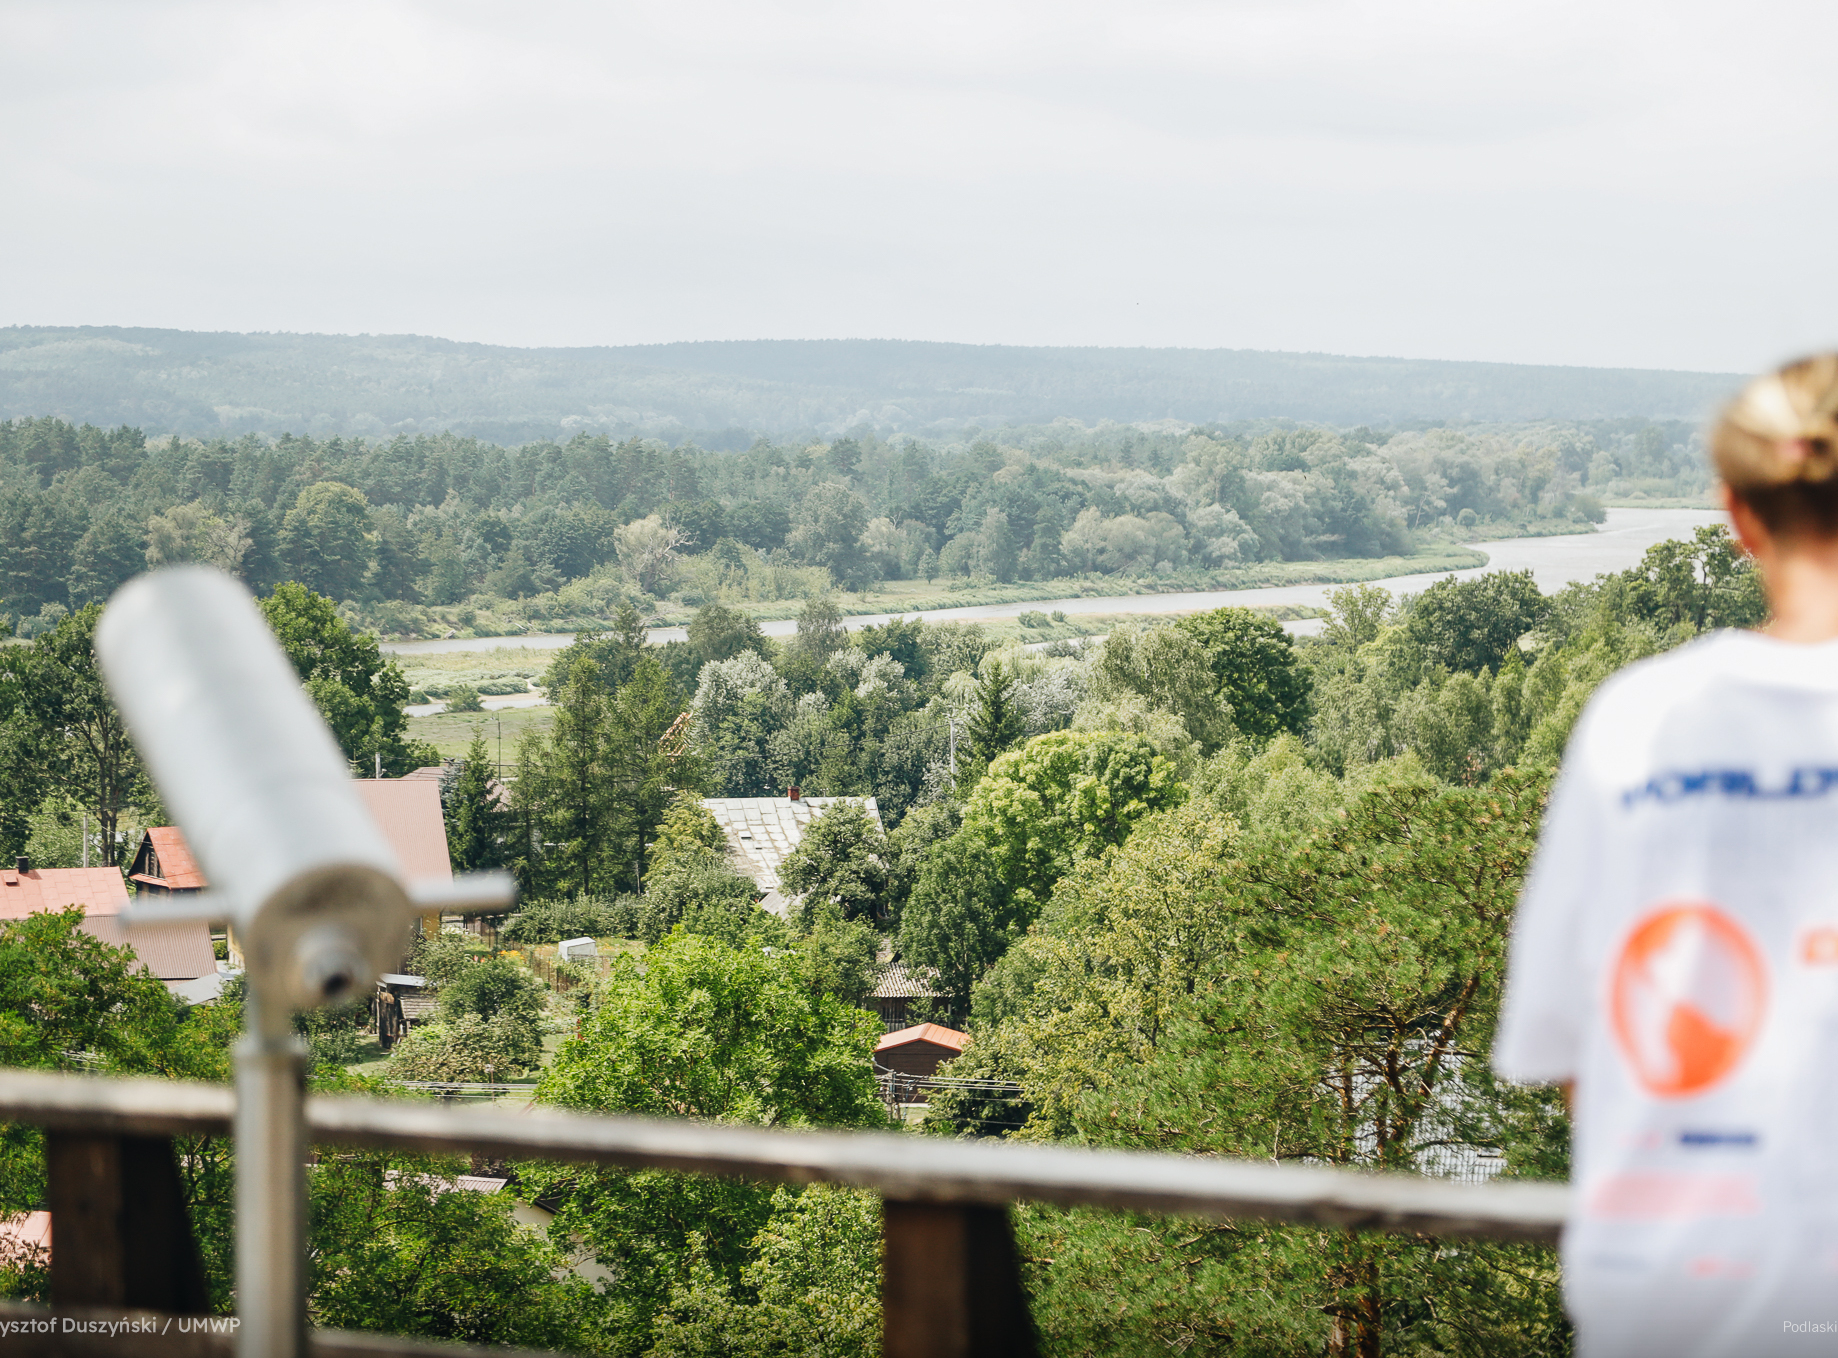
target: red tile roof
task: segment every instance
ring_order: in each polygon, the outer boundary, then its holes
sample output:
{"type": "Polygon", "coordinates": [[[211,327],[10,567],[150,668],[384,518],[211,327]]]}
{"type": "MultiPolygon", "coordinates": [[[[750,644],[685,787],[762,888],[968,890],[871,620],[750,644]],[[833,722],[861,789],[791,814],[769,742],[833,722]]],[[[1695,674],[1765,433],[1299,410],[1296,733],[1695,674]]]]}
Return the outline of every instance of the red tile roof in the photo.
{"type": "Polygon", "coordinates": [[[206,879],[196,862],[182,833],[177,827],[152,827],[145,830],[145,837],[150,842],[159,870],[157,874],[135,873],[132,879],[166,887],[174,891],[201,890],[206,886],[206,879]]]}
{"type": "Polygon", "coordinates": [[[115,915],[126,909],[130,902],[120,869],[109,867],[49,869],[34,869],[22,874],[9,867],[0,872],[0,919],[20,919],[41,911],[59,911],[74,905],[81,908],[89,915],[115,915]]]}
{"type": "Polygon", "coordinates": [[[919,1042],[925,1042],[947,1047],[961,1054],[970,1039],[969,1035],[931,1023],[925,1023],[889,1033],[882,1037],[875,1047],[876,1053],[919,1042]]]}

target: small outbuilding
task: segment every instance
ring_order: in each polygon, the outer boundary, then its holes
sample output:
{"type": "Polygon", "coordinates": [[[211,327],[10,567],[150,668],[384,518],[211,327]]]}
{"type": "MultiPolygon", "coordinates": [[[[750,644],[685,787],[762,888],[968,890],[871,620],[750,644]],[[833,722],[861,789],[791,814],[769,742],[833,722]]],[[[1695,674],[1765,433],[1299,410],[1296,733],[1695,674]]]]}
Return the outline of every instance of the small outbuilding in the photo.
{"type": "Polygon", "coordinates": [[[916,1007],[924,1008],[944,997],[935,969],[908,965],[900,961],[890,961],[880,965],[874,974],[872,987],[862,1001],[862,1007],[875,1012],[889,1033],[910,1027],[909,1013],[916,1007]]]}
{"type": "Polygon", "coordinates": [[[875,1047],[874,1060],[877,1075],[893,1074],[927,1079],[935,1076],[941,1064],[962,1054],[970,1039],[966,1033],[929,1023],[921,1024],[886,1034],[875,1047]]]}

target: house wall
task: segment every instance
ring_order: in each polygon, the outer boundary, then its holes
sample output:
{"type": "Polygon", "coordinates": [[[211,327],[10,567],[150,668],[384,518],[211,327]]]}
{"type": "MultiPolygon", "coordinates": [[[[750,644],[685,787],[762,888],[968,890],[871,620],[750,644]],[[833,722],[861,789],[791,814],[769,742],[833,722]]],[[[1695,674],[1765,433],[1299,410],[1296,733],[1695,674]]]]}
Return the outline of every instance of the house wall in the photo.
{"type": "Polygon", "coordinates": [[[926,1077],[934,1075],[942,1062],[955,1058],[959,1054],[955,1049],[939,1044],[923,1041],[914,1041],[894,1048],[877,1052],[874,1059],[882,1068],[904,1074],[926,1077]]]}

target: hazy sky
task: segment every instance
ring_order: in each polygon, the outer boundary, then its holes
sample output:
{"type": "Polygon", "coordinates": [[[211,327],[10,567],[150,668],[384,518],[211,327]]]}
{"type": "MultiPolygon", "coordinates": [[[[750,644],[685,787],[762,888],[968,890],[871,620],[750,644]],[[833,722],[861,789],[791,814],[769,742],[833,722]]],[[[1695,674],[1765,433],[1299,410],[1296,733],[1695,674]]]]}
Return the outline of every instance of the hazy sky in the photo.
{"type": "Polygon", "coordinates": [[[0,18],[0,324],[134,324],[202,329],[412,332],[529,346],[718,338],[863,336],[1041,344],[1176,345],[1744,370],[1838,338],[1838,78],[1838,7],[1817,3],[1590,0],[1284,0],[1190,4],[711,0],[261,4],[5,0],[0,18]]]}

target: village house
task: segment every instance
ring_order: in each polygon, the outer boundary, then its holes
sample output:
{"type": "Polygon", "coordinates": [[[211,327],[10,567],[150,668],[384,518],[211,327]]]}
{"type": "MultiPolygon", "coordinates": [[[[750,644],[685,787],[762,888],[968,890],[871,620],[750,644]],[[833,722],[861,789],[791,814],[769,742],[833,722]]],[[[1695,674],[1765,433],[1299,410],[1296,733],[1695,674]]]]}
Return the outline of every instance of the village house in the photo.
{"type": "Polygon", "coordinates": [[[792,900],[781,889],[779,870],[785,858],[797,847],[810,823],[827,808],[842,802],[860,803],[881,833],[885,834],[875,797],[804,797],[793,787],[786,798],[705,798],[700,804],[712,814],[728,840],[728,859],[739,874],[752,880],[761,895],[760,906],[782,917],[788,913],[792,900]]]}
{"type": "Polygon", "coordinates": [[[875,1047],[873,1060],[876,1077],[891,1078],[900,1103],[922,1103],[927,1101],[927,1091],[921,1082],[934,1078],[943,1063],[961,1055],[970,1040],[967,1034],[931,1023],[925,1023],[886,1034],[875,1047]]]}
{"type": "Polygon", "coordinates": [[[143,925],[129,932],[120,916],[131,904],[121,870],[111,867],[39,869],[23,856],[0,874],[0,920],[16,920],[44,911],[60,911],[74,906],[84,911],[83,931],[112,946],[130,948],[144,966],[176,993],[193,981],[216,976],[217,966],[208,929],[200,922],[143,925]]]}
{"type": "MultiPolygon", "coordinates": [[[[438,777],[427,777],[418,772],[402,779],[363,779],[352,782],[400,860],[407,882],[451,881],[452,875],[438,777]]],[[[155,895],[188,894],[205,889],[208,884],[181,831],[176,827],[153,827],[145,832],[129,873],[139,889],[155,895]]],[[[443,925],[439,913],[429,912],[418,920],[424,934],[437,934],[443,925]]],[[[232,930],[227,937],[230,964],[238,969],[243,965],[240,947],[232,930]]]]}

